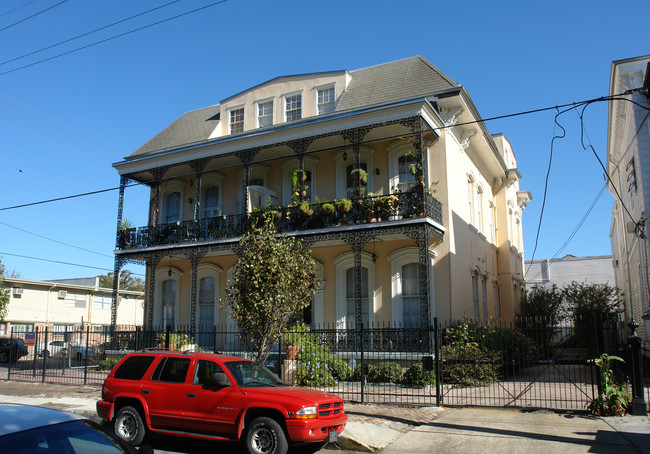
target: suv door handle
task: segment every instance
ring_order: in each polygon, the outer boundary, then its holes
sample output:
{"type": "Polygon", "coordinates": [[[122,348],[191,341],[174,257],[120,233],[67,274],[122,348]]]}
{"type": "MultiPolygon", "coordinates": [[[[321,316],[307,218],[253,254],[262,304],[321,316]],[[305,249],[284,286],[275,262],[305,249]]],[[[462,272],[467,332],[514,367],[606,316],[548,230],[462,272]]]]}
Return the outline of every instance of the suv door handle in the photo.
{"type": "Polygon", "coordinates": [[[196,396],[196,394],[194,393],[188,393],[187,396],[189,398],[195,398],[196,396]]]}
{"type": "Polygon", "coordinates": [[[149,394],[150,392],[150,390],[148,389],[143,389],[142,392],[142,394],[149,394]]]}

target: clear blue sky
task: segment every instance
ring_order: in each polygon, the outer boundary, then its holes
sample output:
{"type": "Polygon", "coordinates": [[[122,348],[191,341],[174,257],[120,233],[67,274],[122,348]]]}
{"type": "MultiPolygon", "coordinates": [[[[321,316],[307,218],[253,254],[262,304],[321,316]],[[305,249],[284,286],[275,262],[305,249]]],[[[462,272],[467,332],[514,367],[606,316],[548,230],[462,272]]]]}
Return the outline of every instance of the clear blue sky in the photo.
{"type": "MultiPolygon", "coordinates": [[[[648,54],[648,1],[609,2],[605,1],[488,2],[378,1],[268,1],[234,0],[37,64],[32,64],[212,3],[208,0],[181,0],[154,12],[16,61],[5,62],[170,2],[166,0],[70,0],[37,15],[62,0],[3,0],[0,4],[0,210],[0,257],[8,269],[27,279],[52,279],[98,275],[112,270],[118,191],[16,209],[3,208],[119,186],[119,177],[112,164],[125,157],[183,113],[213,104],[249,87],[281,75],[343,69],[352,70],[415,55],[423,56],[467,89],[484,118],[607,96],[611,61],[648,54]],[[16,255],[89,266],[82,267],[25,258],[16,255]]],[[[580,147],[580,126],[575,111],[561,117],[568,136],[555,146],[545,212],[535,258],[552,258],[570,236],[604,185],[603,173],[593,155],[580,147]]],[[[503,132],[511,140],[522,175],[521,190],[531,190],[534,199],[524,212],[525,259],[532,258],[554,125],[552,112],[488,122],[490,132],[503,132]]],[[[610,255],[609,231],[612,196],[605,192],[577,234],[559,255],[610,255]]],[[[585,118],[586,134],[604,162],[606,154],[607,104],[589,106],[585,118]]],[[[147,191],[133,188],[126,191],[125,214],[138,225],[146,225],[147,191]]],[[[143,273],[143,267],[128,265],[135,273],[143,273]]]]}

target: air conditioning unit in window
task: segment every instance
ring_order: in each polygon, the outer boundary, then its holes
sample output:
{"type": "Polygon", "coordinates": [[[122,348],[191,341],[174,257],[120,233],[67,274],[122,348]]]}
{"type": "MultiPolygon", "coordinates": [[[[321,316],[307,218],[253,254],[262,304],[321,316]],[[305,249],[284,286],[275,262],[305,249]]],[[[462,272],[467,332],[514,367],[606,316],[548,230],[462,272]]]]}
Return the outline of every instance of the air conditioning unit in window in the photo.
{"type": "Polygon", "coordinates": [[[23,288],[13,288],[13,295],[15,296],[19,296],[23,294],[23,288]]]}
{"type": "Polygon", "coordinates": [[[617,259],[613,259],[612,261],[613,267],[618,267],[619,265],[619,261],[617,259]]]}
{"type": "Polygon", "coordinates": [[[67,296],[67,291],[65,290],[59,290],[58,293],[58,298],[61,299],[65,299],[67,296]]]}

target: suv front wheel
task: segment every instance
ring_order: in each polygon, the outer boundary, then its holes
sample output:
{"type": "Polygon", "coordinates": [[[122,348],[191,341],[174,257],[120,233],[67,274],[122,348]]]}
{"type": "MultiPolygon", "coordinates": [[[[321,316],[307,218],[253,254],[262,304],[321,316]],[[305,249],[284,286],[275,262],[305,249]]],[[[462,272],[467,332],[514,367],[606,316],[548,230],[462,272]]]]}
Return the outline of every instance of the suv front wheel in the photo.
{"type": "Polygon", "coordinates": [[[258,417],[252,421],[246,430],[246,434],[244,438],[245,448],[249,454],[286,454],[288,447],[286,436],[282,428],[278,422],[271,418],[267,417],[258,417]]]}
{"type": "Polygon", "coordinates": [[[146,429],[140,414],[136,409],[130,406],[125,406],[119,410],[114,423],[114,432],[117,436],[133,446],[137,446],[141,444],[144,439],[146,429]]]}

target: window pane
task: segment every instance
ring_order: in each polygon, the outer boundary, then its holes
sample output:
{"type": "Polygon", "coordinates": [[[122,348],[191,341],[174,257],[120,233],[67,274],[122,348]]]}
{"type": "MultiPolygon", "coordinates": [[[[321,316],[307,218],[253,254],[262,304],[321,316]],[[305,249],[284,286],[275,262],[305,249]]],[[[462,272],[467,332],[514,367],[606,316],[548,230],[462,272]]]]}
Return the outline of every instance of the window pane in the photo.
{"type": "Polygon", "coordinates": [[[208,277],[200,279],[199,292],[199,322],[200,328],[212,328],[214,325],[214,309],[216,289],[216,279],[213,277],[208,277]]]}
{"type": "Polygon", "coordinates": [[[167,195],[166,199],[166,203],[165,222],[168,223],[180,221],[180,192],[174,192],[167,195]]]}
{"type": "Polygon", "coordinates": [[[243,132],[244,128],[244,109],[243,108],[230,111],[230,130],[231,134],[243,132]]]}
{"type": "Polygon", "coordinates": [[[285,103],[286,122],[295,121],[301,119],[301,95],[294,95],[286,98],[285,103]]]}
{"type": "MultiPolygon", "coordinates": [[[[356,323],[355,312],[355,301],[354,290],[355,286],[354,281],[354,268],[349,268],[346,272],[346,295],[347,315],[346,320],[348,324],[352,324],[356,323]]],[[[361,291],[362,313],[362,322],[367,326],[369,319],[369,302],[368,273],[368,269],[364,267],[361,270],[361,291]]]]}
{"type": "Polygon", "coordinates": [[[403,319],[404,327],[421,327],[420,310],[419,273],[419,265],[415,263],[403,265],[401,278],[402,286],[403,319]]]}
{"type": "Polygon", "coordinates": [[[269,126],[273,124],[273,101],[258,104],[258,123],[259,127],[269,126]]]}
{"type": "Polygon", "coordinates": [[[407,157],[405,154],[398,159],[398,176],[399,180],[398,185],[400,192],[407,192],[410,188],[411,184],[415,182],[415,177],[410,171],[410,166],[414,161],[413,157],[407,157]]]}
{"type": "Polygon", "coordinates": [[[333,111],[335,106],[335,95],[333,86],[329,88],[318,90],[318,113],[321,114],[327,113],[333,111]]]}
{"type": "Polygon", "coordinates": [[[176,281],[172,279],[167,279],[162,284],[162,323],[163,327],[170,326],[174,326],[175,322],[174,317],[174,311],[176,295],[176,281]]]}
{"type": "Polygon", "coordinates": [[[211,186],[206,189],[204,193],[204,218],[208,218],[220,215],[219,204],[219,186],[211,186]]]}

